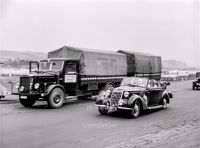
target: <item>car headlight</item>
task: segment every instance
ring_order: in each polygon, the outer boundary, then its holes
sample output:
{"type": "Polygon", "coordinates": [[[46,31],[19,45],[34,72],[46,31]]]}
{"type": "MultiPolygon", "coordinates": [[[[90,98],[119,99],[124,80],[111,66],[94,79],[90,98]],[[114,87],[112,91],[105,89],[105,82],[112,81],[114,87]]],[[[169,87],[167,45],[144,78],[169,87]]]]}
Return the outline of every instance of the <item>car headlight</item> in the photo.
{"type": "Polygon", "coordinates": [[[107,90],[106,92],[106,96],[109,96],[111,94],[111,90],[107,90]]]}
{"type": "Polygon", "coordinates": [[[120,106],[124,104],[124,100],[123,99],[119,99],[118,104],[120,106]]]}
{"type": "Polygon", "coordinates": [[[17,89],[19,88],[19,84],[18,82],[15,86],[16,90],[17,89]]]}
{"type": "Polygon", "coordinates": [[[20,88],[20,92],[22,92],[24,90],[24,86],[21,86],[20,88]]]}
{"type": "Polygon", "coordinates": [[[35,89],[38,89],[39,87],[39,83],[36,83],[34,86],[35,89]]]}
{"type": "Polygon", "coordinates": [[[124,97],[127,98],[128,97],[130,93],[128,92],[124,92],[124,97]]]}

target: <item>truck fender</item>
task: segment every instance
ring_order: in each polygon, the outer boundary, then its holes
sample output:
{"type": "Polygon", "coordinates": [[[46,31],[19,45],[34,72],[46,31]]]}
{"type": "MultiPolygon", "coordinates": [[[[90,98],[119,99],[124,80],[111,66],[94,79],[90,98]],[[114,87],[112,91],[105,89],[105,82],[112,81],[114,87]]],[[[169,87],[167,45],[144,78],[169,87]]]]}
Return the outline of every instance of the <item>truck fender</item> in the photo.
{"type": "Polygon", "coordinates": [[[139,100],[142,106],[142,109],[146,109],[147,108],[147,104],[145,102],[141,97],[141,96],[134,94],[129,98],[128,102],[128,106],[131,106],[132,107],[134,102],[137,100],[139,100]]]}
{"type": "Polygon", "coordinates": [[[65,93],[65,90],[63,86],[58,84],[54,84],[49,86],[48,87],[46,92],[48,96],[54,88],[61,88],[65,93]]]}

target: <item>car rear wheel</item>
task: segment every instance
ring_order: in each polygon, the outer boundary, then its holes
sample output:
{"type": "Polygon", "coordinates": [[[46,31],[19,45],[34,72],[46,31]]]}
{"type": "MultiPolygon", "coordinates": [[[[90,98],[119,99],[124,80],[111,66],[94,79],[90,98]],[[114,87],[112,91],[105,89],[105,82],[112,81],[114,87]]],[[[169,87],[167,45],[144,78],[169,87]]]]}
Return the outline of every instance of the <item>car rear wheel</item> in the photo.
{"type": "Polygon", "coordinates": [[[162,105],[163,105],[163,109],[166,109],[167,107],[167,99],[165,98],[163,98],[162,105]]]}
{"type": "Polygon", "coordinates": [[[141,110],[141,106],[139,101],[137,99],[134,104],[133,109],[131,112],[131,117],[136,118],[140,115],[141,110]]]}
{"type": "Polygon", "coordinates": [[[60,88],[56,88],[52,90],[50,94],[48,99],[48,103],[49,107],[56,109],[54,108],[59,108],[63,105],[65,97],[64,91],[60,88]]]}
{"type": "Polygon", "coordinates": [[[22,99],[20,98],[19,100],[21,104],[25,107],[29,107],[33,106],[36,101],[36,97],[28,96],[27,99],[22,99]]]}

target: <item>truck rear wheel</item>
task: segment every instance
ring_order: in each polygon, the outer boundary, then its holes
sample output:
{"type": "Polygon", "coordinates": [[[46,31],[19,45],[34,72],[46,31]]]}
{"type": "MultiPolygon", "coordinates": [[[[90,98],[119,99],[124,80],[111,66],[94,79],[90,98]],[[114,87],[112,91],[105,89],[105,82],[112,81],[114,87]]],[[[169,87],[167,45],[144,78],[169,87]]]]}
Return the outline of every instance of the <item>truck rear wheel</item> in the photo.
{"type": "Polygon", "coordinates": [[[28,96],[27,99],[22,99],[20,98],[19,100],[21,104],[25,107],[29,107],[33,106],[36,101],[36,98],[31,96],[28,96]]]}
{"type": "Polygon", "coordinates": [[[59,108],[63,105],[65,97],[64,91],[60,88],[54,88],[51,92],[48,99],[48,104],[50,107],[56,109],[54,108],[59,108]]]}
{"type": "Polygon", "coordinates": [[[109,83],[105,86],[105,91],[108,90],[113,90],[115,86],[113,85],[115,84],[109,83]]]}

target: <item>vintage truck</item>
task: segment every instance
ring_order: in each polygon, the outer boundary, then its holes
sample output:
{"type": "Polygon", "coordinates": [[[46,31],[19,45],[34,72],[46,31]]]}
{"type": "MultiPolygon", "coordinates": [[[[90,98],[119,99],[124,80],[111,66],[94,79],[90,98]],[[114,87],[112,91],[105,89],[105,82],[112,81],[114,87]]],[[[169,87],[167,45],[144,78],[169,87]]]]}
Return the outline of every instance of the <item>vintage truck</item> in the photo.
{"type": "Polygon", "coordinates": [[[196,72],[196,76],[195,80],[193,80],[192,84],[192,88],[193,90],[198,89],[200,88],[200,72],[196,72]]]}
{"type": "Polygon", "coordinates": [[[161,72],[161,57],[157,56],[147,55],[136,53],[134,57],[133,55],[130,56],[128,52],[124,51],[113,52],[109,51],[93,50],[80,48],[76,48],[68,46],[65,46],[59,49],[48,53],[48,59],[39,61],[30,61],[29,70],[30,74],[28,75],[20,76],[20,83],[16,85],[17,91],[11,94],[19,95],[19,99],[22,105],[26,107],[30,107],[38,100],[43,101],[47,101],[48,105],[52,108],[58,108],[62,106],[66,99],[74,98],[73,96],[81,97],[94,95],[98,94],[102,90],[112,88],[119,86],[123,77],[130,76],[138,76],[136,75],[154,77],[159,80],[161,72]]]}

